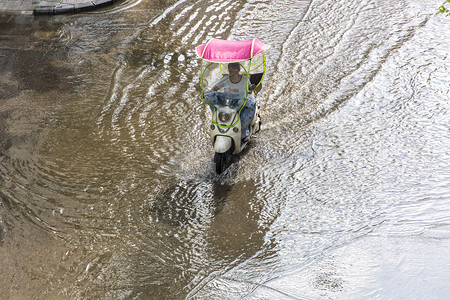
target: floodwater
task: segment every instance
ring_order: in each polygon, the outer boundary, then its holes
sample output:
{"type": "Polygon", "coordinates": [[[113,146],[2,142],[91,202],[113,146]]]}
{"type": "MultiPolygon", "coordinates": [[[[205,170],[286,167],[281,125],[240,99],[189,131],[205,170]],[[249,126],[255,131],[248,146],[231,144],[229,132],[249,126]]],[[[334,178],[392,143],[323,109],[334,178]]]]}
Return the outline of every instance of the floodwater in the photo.
{"type": "Polygon", "coordinates": [[[450,19],[437,13],[441,1],[316,0],[176,1],[124,1],[100,11],[68,16],[1,18],[0,31],[0,293],[2,299],[290,299],[442,299],[450,294],[450,56],[450,19]],[[263,129],[246,152],[235,158],[230,168],[220,176],[215,175],[208,130],[209,113],[199,100],[198,73],[200,67],[193,48],[213,37],[233,40],[257,37],[268,45],[268,70],[259,99],[262,107],[263,129]]]}

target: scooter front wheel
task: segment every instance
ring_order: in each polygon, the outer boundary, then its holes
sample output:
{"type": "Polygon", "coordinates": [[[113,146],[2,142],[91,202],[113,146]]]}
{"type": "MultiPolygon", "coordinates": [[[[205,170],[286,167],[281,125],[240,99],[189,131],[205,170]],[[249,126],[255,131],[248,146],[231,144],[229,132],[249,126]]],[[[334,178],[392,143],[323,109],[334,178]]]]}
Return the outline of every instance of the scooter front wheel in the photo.
{"type": "Polygon", "coordinates": [[[228,166],[229,161],[230,161],[228,152],[222,153],[217,153],[216,151],[214,159],[216,168],[216,173],[219,174],[223,173],[228,166]]]}

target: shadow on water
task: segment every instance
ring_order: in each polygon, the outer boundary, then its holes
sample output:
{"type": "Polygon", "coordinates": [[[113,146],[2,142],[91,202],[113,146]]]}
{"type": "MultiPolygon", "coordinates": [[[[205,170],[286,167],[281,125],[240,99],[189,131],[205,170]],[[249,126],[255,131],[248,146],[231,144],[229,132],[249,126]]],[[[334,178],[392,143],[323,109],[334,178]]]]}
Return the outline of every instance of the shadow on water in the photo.
{"type": "Polygon", "coordinates": [[[227,196],[232,188],[232,185],[224,184],[217,179],[209,181],[195,179],[193,180],[181,181],[172,185],[159,195],[150,206],[150,215],[155,221],[162,222],[175,226],[191,225],[197,223],[201,223],[213,218],[223,210],[227,196]]]}
{"type": "Polygon", "coordinates": [[[253,196],[258,192],[253,181],[234,181],[236,164],[220,176],[215,175],[212,170],[193,179],[179,179],[171,184],[152,201],[149,211],[152,225],[146,228],[141,228],[142,237],[148,242],[142,244],[142,249],[136,257],[132,257],[127,261],[134,261],[138,257],[137,263],[132,266],[134,270],[146,269],[141,272],[159,274],[154,278],[165,278],[169,281],[173,281],[172,285],[165,288],[156,284],[146,282],[134,288],[133,295],[151,295],[164,297],[170,295],[180,298],[188,297],[197,293],[204,294],[203,289],[210,282],[250,260],[264,248],[264,237],[269,227],[262,226],[261,220],[264,209],[264,205],[253,196]],[[157,240],[145,238],[156,235],[161,237],[157,240]],[[148,260],[145,266],[138,262],[148,260]],[[205,179],[206,175],[211,175],[209,179],[205,179]],[[153,250],[158,248],[158,254],[153,250]]]}
{"type": "Polygon", "coordinates": [[[170,183],[167,188],[156,196],[154,201],[150,205],[150,216],[152,220],[165,223],[174,226],[179,226],[190,225],[207,222],[218,215],[223,209],[226,204],[227,196],[233,191],[238,169],[243,167],[246,162],[246,157],[255,145],[252,141],[241,153],[232,156],[231,163],[222,175],[217,175],[214,170],[214,164],[212,161],[211,168],[206,173],[191,179],[183,179],[170,183]]]}

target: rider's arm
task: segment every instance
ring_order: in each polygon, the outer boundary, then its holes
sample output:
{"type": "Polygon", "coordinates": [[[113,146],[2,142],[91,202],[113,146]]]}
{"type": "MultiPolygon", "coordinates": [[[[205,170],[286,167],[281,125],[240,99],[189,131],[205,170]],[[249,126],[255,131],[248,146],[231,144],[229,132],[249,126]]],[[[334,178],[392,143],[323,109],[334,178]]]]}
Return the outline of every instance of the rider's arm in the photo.
{"type": "Polygon", "coordinates": [[[255,88],[254,92],[255,90],[255,94],[259,93],[259,92],[262,88],[262,83],[261,83],[255,88]]]}

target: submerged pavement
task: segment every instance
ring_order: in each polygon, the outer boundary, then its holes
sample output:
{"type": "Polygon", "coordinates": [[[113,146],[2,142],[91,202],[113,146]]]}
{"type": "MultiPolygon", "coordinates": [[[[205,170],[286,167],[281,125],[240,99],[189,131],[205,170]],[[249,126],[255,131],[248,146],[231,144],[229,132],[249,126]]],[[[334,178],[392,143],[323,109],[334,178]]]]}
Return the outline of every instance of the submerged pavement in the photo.
{"type": "Polygon", "coordinates": [[[73,13],[86,11],[96,9],[103,6],[112,4],[120,0],[47,0],[43,1],[35,0],[2,0],[0,4],[0,14],[29,15],[49,15],[56,14],[73,13]]]}

